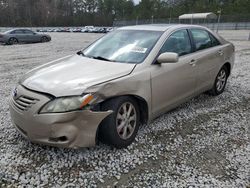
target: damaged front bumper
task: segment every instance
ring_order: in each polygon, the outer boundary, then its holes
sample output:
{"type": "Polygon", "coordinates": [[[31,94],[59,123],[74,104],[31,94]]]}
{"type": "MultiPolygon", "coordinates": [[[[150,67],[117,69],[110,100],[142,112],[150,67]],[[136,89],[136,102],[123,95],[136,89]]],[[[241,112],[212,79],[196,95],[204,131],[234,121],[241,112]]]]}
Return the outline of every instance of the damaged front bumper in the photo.
{"type": "Polygon", "coordinates": [[[21,86],[18,86],[17,91],[17,95],[10,99],[10,112],[12,121],[17,130],[26,138],[30,140],[31,142],[60,147],[70,148],[93,147],[96,143],[96,135],[98,127],[102,120],[110,114],[112,113],[112,111],[102,112],[95,112],[88,110],[79,111],[63,113],[39,114],[37,113],[43,104],[47,103],[51,99],[46,96],[26,89],[21,86]]]}

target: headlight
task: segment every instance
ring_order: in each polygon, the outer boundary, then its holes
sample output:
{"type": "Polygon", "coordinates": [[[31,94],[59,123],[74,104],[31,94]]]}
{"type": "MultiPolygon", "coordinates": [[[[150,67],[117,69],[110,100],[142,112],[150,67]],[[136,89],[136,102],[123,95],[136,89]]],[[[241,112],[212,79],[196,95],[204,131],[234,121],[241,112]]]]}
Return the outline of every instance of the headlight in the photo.
{"type": "Polygon", "coordinates": [[[54,113],[67,112],[77,110],[79,110],[87,107],[87,106],[93,99],[93,95],[89,94],[88,94],[84,96],[64,97],[55,99],[54,100],[49,102],[41,109],[40,113],[54,113]]]}

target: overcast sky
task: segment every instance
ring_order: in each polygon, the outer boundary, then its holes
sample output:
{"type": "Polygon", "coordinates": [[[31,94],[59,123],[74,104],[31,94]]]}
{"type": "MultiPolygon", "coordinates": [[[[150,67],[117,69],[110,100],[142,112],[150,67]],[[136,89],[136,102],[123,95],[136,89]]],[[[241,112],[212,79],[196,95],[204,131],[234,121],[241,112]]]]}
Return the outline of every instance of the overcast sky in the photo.
{"type": "Polygon", "coordinates": [[[139,0],[132,0],[136,3],[134,4],[137,4],[141,1],[139,0]]]}

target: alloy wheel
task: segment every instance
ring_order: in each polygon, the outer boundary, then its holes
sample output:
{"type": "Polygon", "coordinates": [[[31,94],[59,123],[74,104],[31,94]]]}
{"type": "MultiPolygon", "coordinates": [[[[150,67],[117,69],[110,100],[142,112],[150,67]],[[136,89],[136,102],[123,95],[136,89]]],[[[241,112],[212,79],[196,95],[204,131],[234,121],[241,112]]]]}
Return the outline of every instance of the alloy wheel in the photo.
{"type": "Polygon", "coordinates": [[[227,75],[225,70],[223,69],[222,69],[219,74],[217,78],[216,87],[217,91],[220,91],[218,92],[222,91],[226,83],[227,75]]]}
{"type": "Polygon", "coordinates": [[[17,39],[13,38],[10,38],[9,43],[12,44],[17,44],[18,43],[17,39]]]}
{"type": "Polygon", "coordinates": [[[125,102],[127,103],[122,104],[118,111],[116,119],[116,126],[118,134],[119,135],[121,139],[126,140],[130,138],[133,134],[135,130],[137,121],[137,116],[135,108],[133,104],[129,102],[125,102]]]}
{"type": "Polygon", "coordinates": [[[48,42],[48,38],[46,37],[42,37],[42,42],[48,42]]]}

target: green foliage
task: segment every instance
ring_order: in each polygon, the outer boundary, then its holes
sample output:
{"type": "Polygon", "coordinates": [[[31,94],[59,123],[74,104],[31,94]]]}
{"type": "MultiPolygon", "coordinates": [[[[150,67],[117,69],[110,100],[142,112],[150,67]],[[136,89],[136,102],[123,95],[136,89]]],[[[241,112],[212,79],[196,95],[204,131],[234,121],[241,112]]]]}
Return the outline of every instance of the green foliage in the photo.
{"type": "Polygon", "coordinates": [[[151,18],[158,19],[162,18],[166,19],[170,18],[176,18],[180,15],[186,13],[211,12],[217,13],[217,11],[221,9],[223,15],[250,15],[250,0],[143,0],[137,5],[133,4],[133,0],[34,0],[0,0],[0,26],[71,26],[94,25],[112,25],[114,20],[151,19],[151,18]]]}

